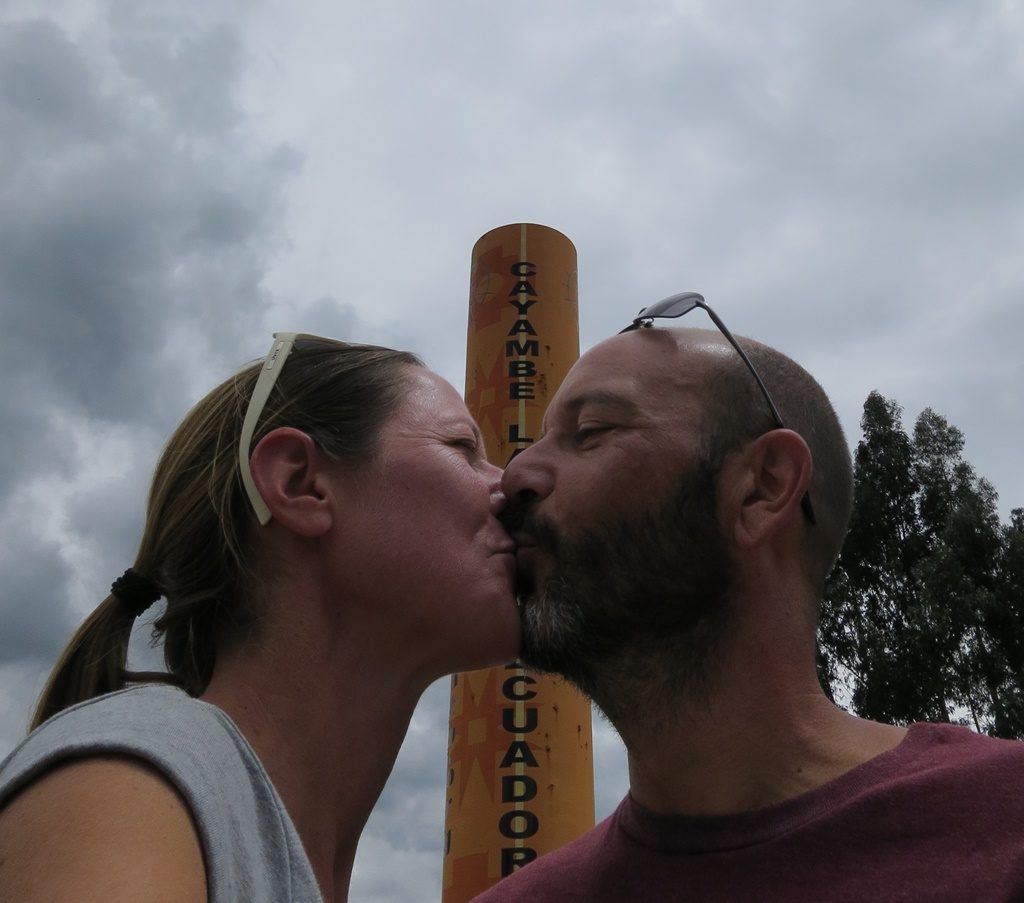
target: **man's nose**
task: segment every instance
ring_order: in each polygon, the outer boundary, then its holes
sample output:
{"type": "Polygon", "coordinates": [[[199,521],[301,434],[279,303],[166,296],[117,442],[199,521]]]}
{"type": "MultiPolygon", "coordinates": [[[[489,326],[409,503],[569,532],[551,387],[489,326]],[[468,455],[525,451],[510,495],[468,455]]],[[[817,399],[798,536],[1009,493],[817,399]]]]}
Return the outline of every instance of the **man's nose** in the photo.
{"type": "Polygon", "coordinates": [[[546,460],[543,450],[537,446],[531,446],[517,454],[508,464],[502,477],[501,488],[506,497],[522,502],[542,500],[550,495],[554,487],[554,475],[549,462],[546,460]]]}

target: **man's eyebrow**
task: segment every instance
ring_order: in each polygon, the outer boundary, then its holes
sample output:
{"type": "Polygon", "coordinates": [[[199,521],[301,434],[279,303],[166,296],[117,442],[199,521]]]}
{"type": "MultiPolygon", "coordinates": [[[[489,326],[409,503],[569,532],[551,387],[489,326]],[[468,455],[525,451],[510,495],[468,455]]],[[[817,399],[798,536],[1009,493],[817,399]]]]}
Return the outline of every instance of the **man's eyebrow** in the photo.
{"type": "MultiPolygon", "coordinates": [[[[569,399],[562,406],[564,413],[569,416],[576,416],[583,407],[593,404],[616,410],[622,413],[632,414],[641,411],[640,405],[632,399],[613,391],[602,389],[592,389],[583,391],[569,399]]],[[[541,428],[541,436],[547,431],[548,417],[546,413],[541,428]]]]}
{"type": "Polygon", "coordinates": [[[565,409],[570,413],[578,413],[580,409],[589,404],[597,404],[608,407],[612,407],[631,412],[639,411],[639,406],[634,400],[623,395],[609,390],[595,389],[582,392],[565,402],[565,409]]]}

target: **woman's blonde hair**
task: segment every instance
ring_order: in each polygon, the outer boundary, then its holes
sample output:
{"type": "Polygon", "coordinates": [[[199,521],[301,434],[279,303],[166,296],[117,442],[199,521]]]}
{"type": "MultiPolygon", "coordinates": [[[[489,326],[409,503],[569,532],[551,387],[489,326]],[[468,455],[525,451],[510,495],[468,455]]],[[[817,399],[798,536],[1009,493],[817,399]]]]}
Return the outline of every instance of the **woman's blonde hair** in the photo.
{"type": "MultiPolygon", "coordinates": [[[[145,525],[133,570],[157,585],[167,601],[165,612],[154,624],[154,639],[162,636],[167,673],[134,673],[126,671],[128,644],[135,613],[113,594],[104,599],[76,632],[53,669],[32,720],[32,728],[68,706],[146,679],[173,682],[195,696],[203,692],[212,676],[218,645],[251,623],[253,614],[246,604],[246,583],[252,573],[247,536],[258,524],[243,487],[238,467],[238,445],[243,419],[262,364],[247,367],[211,391],[186,416],[165,446],[152,481],[145,525]]],[[[291,353],[265,406],[252,441],[252,447],[270,430],[287,425],[307,432],[324,452],[339,461],[363,461],[373,456],[381,428],[398,407],[408,376],[407,367],[423,365],[413,354],[374,346],[321,342],[291,353]]]]}

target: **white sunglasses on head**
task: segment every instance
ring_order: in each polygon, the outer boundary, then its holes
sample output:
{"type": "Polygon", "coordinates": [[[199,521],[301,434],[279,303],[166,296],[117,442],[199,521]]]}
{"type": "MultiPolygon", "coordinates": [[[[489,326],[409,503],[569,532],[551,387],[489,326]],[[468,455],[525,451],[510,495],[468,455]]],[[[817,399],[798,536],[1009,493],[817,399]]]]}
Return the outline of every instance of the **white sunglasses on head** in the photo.
{"type": "Polygon", "coordinates": [[[268,353],[253,390],[243,422],[239,442],[239,470],[244,487],[260,524],[265,526],[271,519],[271,513],[258,491],[253,480],[250,464],[251,442],[260,416],[289,355],[295,347],[310,344],[341,345],[338,340],[303,333],[275,332],[273,345],[268,353]]]}

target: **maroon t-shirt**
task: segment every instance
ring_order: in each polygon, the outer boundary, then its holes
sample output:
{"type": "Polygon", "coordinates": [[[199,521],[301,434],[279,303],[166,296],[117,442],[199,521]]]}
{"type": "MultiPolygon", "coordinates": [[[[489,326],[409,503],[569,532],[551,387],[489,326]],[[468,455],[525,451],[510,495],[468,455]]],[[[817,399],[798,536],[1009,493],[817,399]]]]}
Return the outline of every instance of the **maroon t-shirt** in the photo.
{"type": "Polygon", "coordinates": [[[1024,743],[987,738],[961,727],[915,723],[898,746],[817,789],[777,805],[736,815],[694,818],[657,816],[642,808],[628,795],[612,815],[574,842],[523,867],[477,898],[475,903],[602,901],[809,901],[949,901],[953,903],[1024,900],[1024,743]]]}

